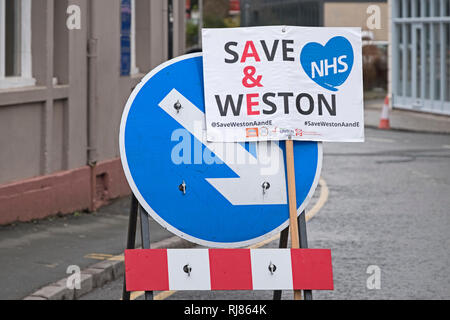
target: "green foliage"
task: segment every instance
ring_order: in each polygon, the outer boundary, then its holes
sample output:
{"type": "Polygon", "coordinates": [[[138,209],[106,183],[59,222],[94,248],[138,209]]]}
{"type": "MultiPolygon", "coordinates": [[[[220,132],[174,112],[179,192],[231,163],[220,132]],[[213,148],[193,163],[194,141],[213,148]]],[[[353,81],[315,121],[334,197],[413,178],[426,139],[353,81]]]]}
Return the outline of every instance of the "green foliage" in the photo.
{"type": "Polygon", "coordinates": [[[240,17],[238,16],[234,17],[228,17],[224,19],[224,21],[225,27],[230,28],[235,27],[239,27],[240,25],[240,17]]]}
{"type": "Polygon", "coordinates": [[[186,44],[187,48],[193,47],[199,43],[198,38],[198,25],[190,21],[187,21],[186,26],[186,44]]]}
{"type": "Polygon", "coordinates": [[[204,18],[204,27],[207,28],[225,28],[226,26],[223,18],[212,15],[205,15],[204,18]]]}

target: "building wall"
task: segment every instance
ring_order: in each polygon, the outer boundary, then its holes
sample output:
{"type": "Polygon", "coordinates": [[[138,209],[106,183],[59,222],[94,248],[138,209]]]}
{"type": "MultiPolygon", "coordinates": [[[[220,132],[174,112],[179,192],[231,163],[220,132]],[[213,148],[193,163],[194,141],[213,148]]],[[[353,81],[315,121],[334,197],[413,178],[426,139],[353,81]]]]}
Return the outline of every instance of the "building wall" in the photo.
{"type": "Polygon", "coordinates": [[[324,27],[361,27],[362,30],[373,31],[374,41],[388,41],[388,6],[387,2],[381,2],[377,1],[371,2],[346,2],[344,1],[340,2],[324,2],[324,27]],[[380,9],[380,29],[369,29],[367,25],[367,19],[371,15],[367,13],[367,8],[372,5],[378,6],[380,9]]]}
{"type": "MultiPolygon", "coordinates": [[[[168,8],[166,0],[136,0],[136,64],[140,73],[128,76],[120,76],[120,35],[121,29],[120,0],[33,0],[31,12],[32,48],[32,75],[36,80],[36,86],[0,90],[0,224],[86,209],[93,210],[111,198],[129,193],[119,160],[118,133],[121,114],[126,101],[133,88],[147,72],[168,58],[168,8]],[[78,5],[81,10],[81,29],[69,30],[66,26],[68,5],[78,5]],[[87,50],[90,38],[97,40],[96,58],[88,57],[87,50]],[[54,199],[54,203],[49,203],[48,199],[54,199]]],[[[172,57],[184,53],[184,0],[174,0],[174,40],[172,57]]]]}
{"type": "Polygon", "coordinates": [[[450,0],[404,0],[396,1],[390,1],[391,17],[391,54],[390,58],[391,74],[390,90],[392,98],[391,102],[393,107],[412,111],[427,112],[450,116],[450,0]]]}

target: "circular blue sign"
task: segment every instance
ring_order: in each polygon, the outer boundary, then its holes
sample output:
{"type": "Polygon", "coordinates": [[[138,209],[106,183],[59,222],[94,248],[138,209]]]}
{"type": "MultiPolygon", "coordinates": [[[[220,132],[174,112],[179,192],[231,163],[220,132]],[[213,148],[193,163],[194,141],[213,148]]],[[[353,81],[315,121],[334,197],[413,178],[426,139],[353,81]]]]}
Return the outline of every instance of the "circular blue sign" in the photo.
{"type": "MultiPolygon", "coordinates": [[[[259,242],[283,230],[289,224],[289,212],[286,193],[287,187],[284,161],[285,147],[283,142],[266,142],[271,149],[271,158],[276,157],[276,152],[280,152],[279,173],[272,175],[255,175],[258,171],[244,165],[232,163],[221,154],[221,144],[208,142],[201,137],[204,132],[203,68],[201,52],[178,57],[161,65],[147,74],[134,90],[128,100],[122,116],[119,139],[121,160],[128,183],[143,208],[166,229],[187,240],[209,247],[243,247],[259,242]]],[[[303,211],[313,194],[319,180],[322,161],[322,143],[294,140],[294,151],[297,205],[299,214],[303,211]]],[[[233,144],[241,154],[245,153],[256,161],[261,155],[253,143],[233,144]]]]}

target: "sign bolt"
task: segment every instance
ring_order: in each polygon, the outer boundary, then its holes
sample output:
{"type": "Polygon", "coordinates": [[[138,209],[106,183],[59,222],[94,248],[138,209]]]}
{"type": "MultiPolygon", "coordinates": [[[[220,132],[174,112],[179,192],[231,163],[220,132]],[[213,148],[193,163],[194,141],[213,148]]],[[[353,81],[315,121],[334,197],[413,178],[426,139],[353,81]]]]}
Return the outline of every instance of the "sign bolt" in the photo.
{"type": "Polygon", "coordinates": [[[177,101],[174,105],[174,107],[177,112],[178,114],[179,112],[182,107],[181,103],[177,100],[177,101]]]}
{"type": "Polygon", "coordinates": [[[266,192],[270,187],[270,183],[266,181],[265,182],[264,181],[262,185],[263,193],[264,195],[266,192]]]}
{"type": "Polygon", "coordinates": [[[184,180],[183,179],[182,184],[178,185],[180,186],[178,187],[181,192],[183,192],[183,194],[186,194],[186,185],[184,180]]]}
{"type": "Polygon", "coordinates": [[[268,267],[268,268],[270,272],[272,276],[276,270],[276,265],[274,265],[271,261],[268,267]]]}
{"type": "Polygon", "coordinates": [[[188,264],[187,264],[183,267],[183,271],[188,274],[189,277],[192,270],[191,266],[188,264]]]}

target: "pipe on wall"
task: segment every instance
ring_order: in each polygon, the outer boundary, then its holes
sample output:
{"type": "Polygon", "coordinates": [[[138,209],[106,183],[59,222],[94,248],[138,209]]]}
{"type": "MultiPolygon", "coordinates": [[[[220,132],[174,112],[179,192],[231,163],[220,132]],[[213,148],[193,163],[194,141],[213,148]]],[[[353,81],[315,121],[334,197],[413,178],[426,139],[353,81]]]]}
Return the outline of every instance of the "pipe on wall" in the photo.
{"type": "Polygon", "coordinates": [[[96,37],[97,33],[95,19],[95,1],[88,1],[89,5],[89,16],[88,39],[87,49],[88,69],[88,82],[87,125],[87,163],[91,168],[91,192],[90,211],[95,211],[95,203],[96,181],[95,168],[98,160],[97,147],[98,140],[97,135],[98,99],[97,92],[97,78],[98,40],[96,37]]]}
{"type": "Polygon", "coordinates": [[[173,31],[174,25],[173,21],[174,17],[174,7],[173,0],[168,0],[168,10],[167,14],[168,14],[167,18],[168,28],[168,60],[172,59],[174,55],[173,53],[174,49],[173,41],[174,37],[173,38],[174,29],[173,31]]]}

